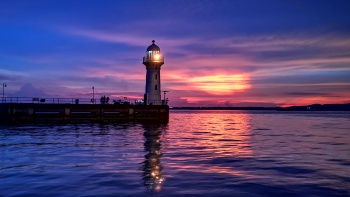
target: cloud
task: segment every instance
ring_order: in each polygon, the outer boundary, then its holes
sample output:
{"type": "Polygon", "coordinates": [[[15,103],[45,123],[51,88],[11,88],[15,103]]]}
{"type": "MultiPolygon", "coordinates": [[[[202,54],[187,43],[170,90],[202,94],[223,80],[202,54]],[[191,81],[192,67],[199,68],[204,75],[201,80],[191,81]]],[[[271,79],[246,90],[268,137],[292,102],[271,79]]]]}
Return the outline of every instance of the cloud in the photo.
{"type": "Polygon", "coordinates": [[[75,36],[83,38],[87,38],[92,40],[104,42],[109,43],[117,43],[132,46],[142,47],[146,49],[148,43],[150,45],[152,40],[156,40],[156,44],[161,43],[163,46],[171,48],[184,45],[184,43],[191,43],[193,42],[192,38],[172,38],[155,35],[153,33],[153,36],[149,35],[141,34],[136,31],[131,31],[127,29],[123,32],[124,31],[118,31],[106,30],[104,31],[92,29],[80,29],[68,27],[60,30],[63,34],[75,36]]]}
{"type": "Polygon", "coordinates": [[[304,103],[319,99],[323,102],[349,100],[349,87],[350,41],[346,6],[327,6],[328,3],[319,3],[317,9],[305,9],[313,7],[313,3],[274,3],[256,3],[252,5],[239,2],[225,1],[214,2],[208,1],[179,1],[175,4],[171,2],[129,2],[110,1],[106,3],[87,2],[83,7],[80,2],[62,3],[44,3],[49,9],[42,10],[42,3],[7,3],[0,10],[9,22],[3,23],[0,50],[0,80],[13,82],[8,88],[9,92],[29,82],[35,86],[43,86],[41,94],[80,97],[91,97],[91,87],[95,86],[98,94],[115,95],[127,95],[135,98],[143,95],[145,79],[145,69],[141,62],[148,45],[155,39],[165,57],[165,63],[162,69],[162,89],[169,90],[170,103],[181,105],[223,105],[227,106],[243,104],[304,103]],[[148,10],[158,10],[155,14],[148,10]]]}
{"type": "Polygon", "coordinates": [[[257,85],[267,84],[272,85],[283,84],[298,85],[302,85],[333,84],[337,83],[340,84],[350,84],[350,72],[348,71],[338,71],[334,70],[336,71],[319,71],[309,72],[293,73],[287,72],[289,73],[283,73],[282,72],[280,76],[258,76],[251,79],[250,83],[257,85]]]}
{"type": "Polygon", "coordinates": [[[54,95],[48,94],[46,92],[45,93],[43,89],[34,87],[34,86],[29,83],[24,85],[20,88],[20,90],[11,94],[10,93],[10,97],[54,97],[54,95]]]}
{"type": "Polygon", "coordinates": [[[248,77],[249,76],[236,74],[237,75],[212,75],[206,76],[194,77],[189,80],[189,84],[191,84],[193,89],[197,88],[207,92],[210,94],[223,95],[231,95],[235,93],[236,92],[242,91],[246,91],[251,87],[248,83],[249,80],[248,77]]]}
{"type": "Polygon", "coordinates": [[[0,78],[3,82],[8,81],[12,81],[20,78],[21,77],[16,75],[10,74],[4,74],[0,73],[0,78]]]}
{"type": "Polygon", "coordinates": [[[286,93],[287,95],[296,96],[305,97],[314,96],[318,96],[333,97],[341,97],[339,96],[333,95],[329,93],[325,93],[309,92],[290,92],[286,93]]]}

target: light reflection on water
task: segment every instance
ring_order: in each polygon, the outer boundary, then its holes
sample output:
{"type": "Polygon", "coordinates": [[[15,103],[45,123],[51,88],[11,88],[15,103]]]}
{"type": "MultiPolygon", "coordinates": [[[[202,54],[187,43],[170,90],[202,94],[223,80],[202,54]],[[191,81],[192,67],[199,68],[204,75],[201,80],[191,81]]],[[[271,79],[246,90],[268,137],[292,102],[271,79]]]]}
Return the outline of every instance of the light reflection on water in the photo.
{"type": "Polygon", "coordinates": [[[142,124],[138,123],[106,124],[42,125],[10,126],[0,127],[0,196],[142,196],[146,195],[169,196],[187,195],[212,196],[350,196],[350,133],[350,112],[306,113],[282,112],[226,111],[171,111],[169,124],[142,124]]]}
{"type": "Polygon", "coordinates": [[[162,170],[161,159],[162,155],[161,150],[161,137],[162,129],[163,131],[167,126],[154,125],[144,125],[145,133],[144,131],[145,140],[144,144],[144,148],[146,152],[145,159],[143,167],[143,175],[144,185],[151,191],[160,191],[163,183],[165,179],[162,175],[162,170]]]}

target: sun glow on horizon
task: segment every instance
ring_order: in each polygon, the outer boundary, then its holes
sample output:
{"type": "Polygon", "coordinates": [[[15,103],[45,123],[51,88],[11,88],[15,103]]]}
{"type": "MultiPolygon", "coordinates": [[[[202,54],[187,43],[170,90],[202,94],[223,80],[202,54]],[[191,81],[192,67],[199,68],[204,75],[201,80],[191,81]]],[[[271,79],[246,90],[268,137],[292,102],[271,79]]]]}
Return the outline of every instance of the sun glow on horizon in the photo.
{"type": "Polygon", "coordinates": [[[233,75],[215,75],[196,77],[195,77],[188,81],[193,84],[193,86],[198,88],[211,94],[218,95],[233,94],[231,93],[237,92],[241,92],[246,90],[250,88],[252,86],[248,83],[249,79],[250,78],[246,75],[242,74],[235,74],[233,75]]]}

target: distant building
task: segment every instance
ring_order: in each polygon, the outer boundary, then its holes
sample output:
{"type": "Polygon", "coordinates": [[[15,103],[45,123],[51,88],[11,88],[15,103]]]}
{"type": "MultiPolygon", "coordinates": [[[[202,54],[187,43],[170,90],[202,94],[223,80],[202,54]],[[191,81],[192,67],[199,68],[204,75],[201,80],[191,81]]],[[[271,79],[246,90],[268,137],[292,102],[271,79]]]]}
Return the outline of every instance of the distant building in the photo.
{"type": "Polygon", "coordinates": [[[160,71],[161,67],[164,63],[164,59],[160,52],[160,48],[156,45],[154,40],[152,40],[152,45],[149,46],[146,51],[146,55],[143,59],[143,63],[146,67],[147,72],[146,73],[146,84],[144,97],[144,101],[146,105],[160,105],[162,104],[161,97],[161,82],[160,71]]]}

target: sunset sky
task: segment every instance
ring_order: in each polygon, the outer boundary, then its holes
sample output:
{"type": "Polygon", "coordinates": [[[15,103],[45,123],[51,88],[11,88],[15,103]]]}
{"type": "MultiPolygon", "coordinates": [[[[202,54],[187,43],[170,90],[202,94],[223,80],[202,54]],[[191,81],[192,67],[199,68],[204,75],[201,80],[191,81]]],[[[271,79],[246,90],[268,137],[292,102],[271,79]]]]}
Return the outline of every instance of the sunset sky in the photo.
{"type": "Polygon", "coordinates": [[[168,90],[169,106],[272,106],[305,105],[315,103],[350,103],[350,1],[293,0],[287,1],[211,0],[128,1],[106,0],[101,1],[91,0],[38,0],[8,1],[0,0],[0,84],[6,83],[5,96],[85,98],[92,98],[92,86],[95,87],[96,97],[104,95],[114,98],[125,97],[132,99],[142,99],[144,94],[146,70],[141,61],[153,39],[160,48],[165,60],[161,70],[162,90],[168,90]]]}

